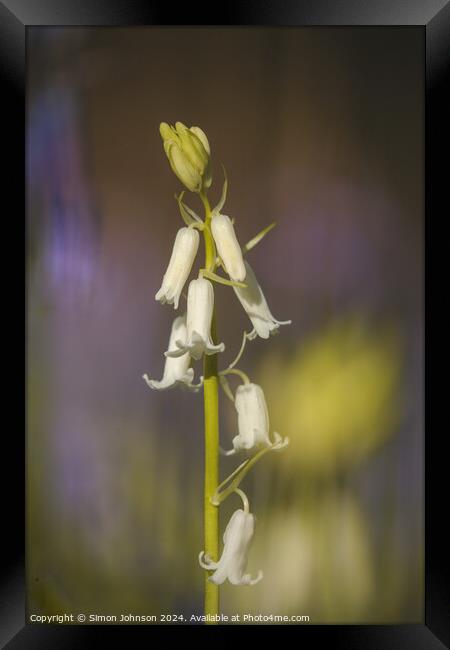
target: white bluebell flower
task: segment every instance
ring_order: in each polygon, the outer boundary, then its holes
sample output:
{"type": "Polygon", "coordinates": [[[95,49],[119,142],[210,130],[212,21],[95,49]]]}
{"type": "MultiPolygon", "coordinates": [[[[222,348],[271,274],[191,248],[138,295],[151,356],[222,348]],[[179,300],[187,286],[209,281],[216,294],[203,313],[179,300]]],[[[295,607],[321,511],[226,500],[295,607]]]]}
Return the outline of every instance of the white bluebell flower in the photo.
{"type": "Polygon", "coordinates": [[[181,339],[175,339],[176,349],[165,351],[166,357],[178,357],[188,352],[193,358],[197,360],[201,358],[203,354],[210,355],[222,352],[225,348],[224,343],[214,344],[211,337],[211,327],[214,305],[214,292],[213,287],[210,281],[203,278],[198,278],[190,282],[188,291],[187,304],[187,335],[185,340],[181,339]]]}
{"type": "Polygon", "coordinates": [[[284,325],[291,324],[292,320],[284,321],[280,321],[274,318],[270,310],[262,290],[250,265],[246,261],[244,262],[246,270],[245,281],[246,287],[233,287],[234,290],[241,304],[252,322],[254,329],[247,337],[251,340],[258,335],[265,340],[278,331],[280,325],[284,325]]]}
{"type": "Polygon", "coordinates": [[[195,228],[183,227],[177,232],[169,264],[163,278],[162,286],[156,294],[155,299],[163,304],[167,303],[174,304],[174,309],[178,308],[179,299],[181,295],[183,288],[190,273],[199,245],[199,233],[195,228]]]}
{"type": "Polygon", "coordinates": [[[264,393],[262,389],[259,385],[252,383],[247,383],[239,386],[236,392],[235,401],[235,406],[238,416],[238,426],[239,434],[233,438],[233,448],[225,453],[225,455],[232,455],[239,451],[244,450],[248,451],[260,447],[272,447],[275,449],[281,449],[289,443],[289,438],[282,439],[280,435],[275,431],[273,435],[274,441],[272,442],[269,437],[269,430],[270,426],[268,409],[264,393]]]}
{"type": "Polygon", "coordinates": [[[232,280],[240,282],[244,281],[246,274],[246,270],[241,247],[237,239],[232,222],[229,217],[223,214],[215,214],[212,219],[211,224],[211,229],[218,253],[223,263],[225,269],[232,280]]]}
{"type": "MultiPolygon", "coordinates": [[[[194,370],[190,367],[191,363],[191,358],[188,352],[175,358],[166,356],[163,377],[160,381],[150,379],[145,373],[143,377],[149,387],[155,390],[163,390],[172,388],[179,385],[196,392],[201,387],[202,383],[197,384],[193,384],[194,374],[194,370]]],[[[187,329],[186,326],[186,314],[176,317],[172,325],[169,341],[169,350],[175,349],[175,340],[186,340],[187,329]]]]}
{"type": "Polygon", "coordinates": [[[217,585],[221,585],[227,578],[232,585],[254,585],[262,579],[263,575],[261,569],[257,574],[256,578],[252,578],[250,574],[245,574],[248,558],[249,549],[254,534],[255,522],[255,518],[252,514],[239,508],[232,516],[227,526],[223,536],[224,548],[220,559],[216,563],[207,556],[202,551],[199,556],[199,562],[201,567],[207,570],[214,570],[213,574],[207,579],[217,585]]]}

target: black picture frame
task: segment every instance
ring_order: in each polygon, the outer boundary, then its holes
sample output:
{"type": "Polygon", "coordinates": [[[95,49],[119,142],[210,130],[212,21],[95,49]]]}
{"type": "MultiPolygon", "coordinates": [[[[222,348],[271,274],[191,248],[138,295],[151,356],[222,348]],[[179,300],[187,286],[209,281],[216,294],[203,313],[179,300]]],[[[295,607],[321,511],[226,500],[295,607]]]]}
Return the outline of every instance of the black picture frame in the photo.
{"type": "MultiPolygon", "coordinates": [[[[2,157],[5,168],[3,175],[4,234],[8,250],[17,251],[3,276],[5,312],[22,318],[21,285],[16,288],[12,275],[19,285],[23,277],[16,269],[23,250],[26,201],[25,196],[26,33],[28,27],[38,25],[79,26],[122,25],[193,25],[364,26],[418,26],[423,28],[426,57],[425,187],[426,191],[425,218],[426,274],[425,318],[427,341],[426,352],[425,505],[425,625],[301,625],[289,627],[301,643],[326,643],[347,648],[420,649],[434,650],[450,645],[450,624],[448,554],[450,547],[445,498],[448,494],[446,464],[447,429],[440,426],[436,408],[445,402],[431,381],[437,371],[442,350],[432,351],[431,336],[440,340],[436,323],[431,320],[431,281],[438,277],[439,256],[430,255],[430,247],[440,240],[437,234],[441,215],[446,216],[445,208],[449,186],[447,117],[450,113],[448,90],[450,83],[450,4],[444,0],[249,0],[242,2],[229,1],[214,5],[215,16],[205,5],[180,4],[141,0],[7,0],[0,3],[0,69],[3,122],[2,157]],[[5,224],[12,232],[6,235],[5,224]]],[[[3,495],[3,568],[0,587],[0,641],[8,648],[86,648],[103,643],[105,633],[112,634],[117,642],[127,643],[131,633],[149,637],[155,630],[154,626],[123,627],[60,625],[33,625],[25,622],[25,590],[24,553],[25,457],[24,427],[16,415],[24,411],[7,403],[5,414],[11,416],[3,441],[3,476],[8,469],[3,495]]],[[[23,374],[15,352],[8,377],[8,391],[22,396],[23,374]]],[[[4,343],[19,338],[16,350],[22,349],[22,330],[8,315],[4,343]]]]}

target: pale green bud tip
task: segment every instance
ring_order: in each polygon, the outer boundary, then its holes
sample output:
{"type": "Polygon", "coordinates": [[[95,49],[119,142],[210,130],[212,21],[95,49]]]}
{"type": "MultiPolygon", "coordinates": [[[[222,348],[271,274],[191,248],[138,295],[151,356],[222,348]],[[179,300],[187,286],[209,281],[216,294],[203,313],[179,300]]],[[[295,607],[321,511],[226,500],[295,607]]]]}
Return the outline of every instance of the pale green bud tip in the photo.
{"type": "Polygon", "coordinates": [[[162,122],[159,128],[160,134],[163,140],[173,139],[174,137],[174,131],[172,127],[168,124],[164,122],[162,122]]]}
{"type": "Polygon", "coordinates": [[[210,162],[210,150],[209,143],[205,134],[198,126],[189,128],[181,122],[177,121],[174,127],[165,122],[161,123],[159,129],[164,145],[165,152],[169,159],[173,171],[189,190],[197,192],[211,185],[210,162]]]}
{"type": "Polygon", "coordinates": [[[191,191],[200,191],[201,187],[201,176],[184,153],[184,152],[176,143],[172,142],[166,150],[172,169],[182,183],[191,191]]]}
{"type": "Polygon", "coordinates": [[[209,157],[211,153],[209,142],[206,135],[200,127],[194,126],[190,128],[190,131],[196,135],[201,142],[209,157]]]}

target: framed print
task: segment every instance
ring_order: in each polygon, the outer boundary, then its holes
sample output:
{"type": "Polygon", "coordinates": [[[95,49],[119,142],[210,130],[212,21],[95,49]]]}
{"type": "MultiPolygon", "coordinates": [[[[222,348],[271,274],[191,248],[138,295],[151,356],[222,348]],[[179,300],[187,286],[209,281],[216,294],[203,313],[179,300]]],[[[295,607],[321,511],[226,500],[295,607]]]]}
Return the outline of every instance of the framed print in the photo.
{"type": "Polygon", "coordinates": [[[25,233],[25,436],[17,425],[8,437],[7,530],[2,589],[2,642],[9,648],[92,647],[107,635],[147,637],[158,627],[286,626],[302,640],[365,648],[441,648],[449,643],[447,532],[439,497],[446,493],[444,438],[433,413],[437,393],[430,388],[429,307],[430,252],[448,186],[444,155],[448,108],[450,10],[445,1],[411,2],[226,3],[220,22],[198,9],[170,8],[159,2],[69,3],[1,3],[1,66],[6,117],[4,198],[20,251],[25,233]]]}

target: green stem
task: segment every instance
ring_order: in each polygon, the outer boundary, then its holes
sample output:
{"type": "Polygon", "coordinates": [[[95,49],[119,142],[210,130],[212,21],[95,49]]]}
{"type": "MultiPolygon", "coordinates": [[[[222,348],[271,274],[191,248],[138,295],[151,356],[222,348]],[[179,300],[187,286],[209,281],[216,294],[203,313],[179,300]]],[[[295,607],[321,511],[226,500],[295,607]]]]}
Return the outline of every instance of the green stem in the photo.
{"type": "MultiPolygon", "coordinates": [[[[214,561],[219,560],[219,510],[217,506],[212,505],[211,500],[217,489],[219,481],[219,428],[218,405],[218,392],[219,384],[217,362],[217,355],[204,355],[204,408],[205,430],[205,465],[204,488],[204,545],[205,553],[214,561]]],[[[214,243],[210,228],[211,216],[211,211],[208,199],[205,195],[199,194],[205,208],[205,227],[203,231],[205,246],[205,268],[214,272],[216,254],[214,243]]],[[[211,572],[205,571],[205,587],[204,610],[205,615],[216,616],[219,612],[219,587],[207,580],[211,572]]],[[[214,308],[211,330],[212,340],[217,343],[215,315],[214,308]]]]}
{"type": "Polygon", "coordinates": [[[273,450],[274,446],[263,448],[250,459],[246,459],[236,470],[219,485],[216,492],[213,497],[213,501],[218,507],[231,493],[235,492],[243,479],[254,464],[269,451],[273,450]]]}
{"type": "Polygon", "coordinates": [[[211,231],[211,219],[212,217],[210,205],[207,196],[201,193],[200,196],[205,208],[204,236],[205,248],[205,268],[210,271],[214,272],[215,268],[215,264],[216,254],[214,240],[211,231]]]}

